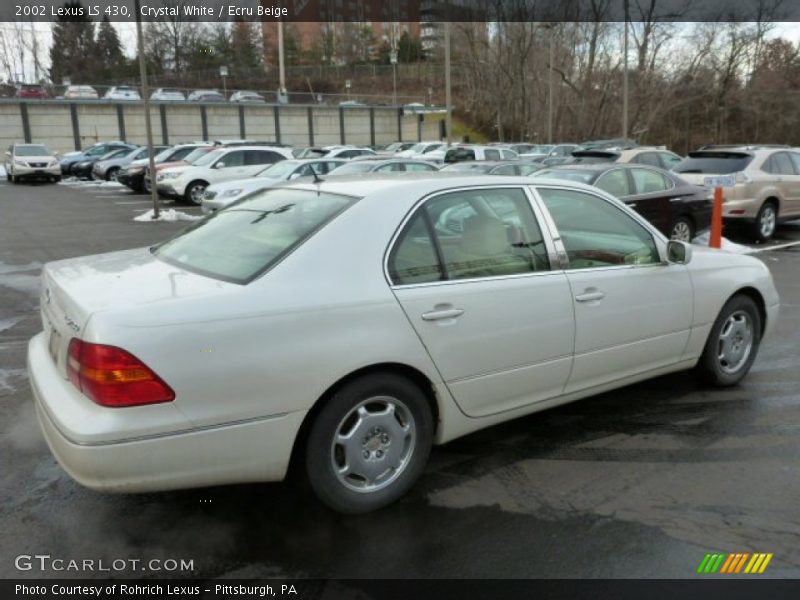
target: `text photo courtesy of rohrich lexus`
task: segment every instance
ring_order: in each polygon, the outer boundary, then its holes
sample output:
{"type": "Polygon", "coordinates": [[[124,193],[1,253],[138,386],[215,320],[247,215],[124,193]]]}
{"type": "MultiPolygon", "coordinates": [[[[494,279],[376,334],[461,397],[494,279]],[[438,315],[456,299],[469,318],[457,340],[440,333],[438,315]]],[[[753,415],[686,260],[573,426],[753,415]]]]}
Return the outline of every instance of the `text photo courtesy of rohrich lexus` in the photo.
{"type": "Polygon", "coordinates": [[[800,402],[800,188],[800,6],[747,1],[735,6],[707,0],[524,2],[275,2],[242,0],[48,1],[0,9],[0,380],[1,527],[0,582],[3,597],[186,597],[388,598],[401,577],[414,597],[492,597],[558,593],[573,598],[615,596],[663,593],[664,598],[726,590],[784,599],[800,574],[797,521],[800,402]]]}

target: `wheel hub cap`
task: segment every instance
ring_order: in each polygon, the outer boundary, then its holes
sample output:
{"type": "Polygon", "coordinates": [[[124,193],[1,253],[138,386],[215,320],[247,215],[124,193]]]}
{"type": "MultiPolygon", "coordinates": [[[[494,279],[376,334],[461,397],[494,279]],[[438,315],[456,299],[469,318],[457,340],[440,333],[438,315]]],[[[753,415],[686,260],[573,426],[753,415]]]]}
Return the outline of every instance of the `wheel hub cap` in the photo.
{"type": "Polygon", "coordinates": [[[751,353],[753,342],[753,331],[751,319],[748,313],[741,311],[736,311],[727,319],[720,332],[718,343],[718,360],[721,370],[726,373],[735,373],[745,364],[751,353]]]}
{"type": "Polygon", "coordinates": [[[331,461],[337,479],[348,488],[360,492],[371,492],[386,487],[396,480],[405,469],[413,453],[416,434],[415,424],[410,411],[402,402],[395,398],[382,396],[366,399],[351,410],[339,424],[331,448],[331,461]]]}

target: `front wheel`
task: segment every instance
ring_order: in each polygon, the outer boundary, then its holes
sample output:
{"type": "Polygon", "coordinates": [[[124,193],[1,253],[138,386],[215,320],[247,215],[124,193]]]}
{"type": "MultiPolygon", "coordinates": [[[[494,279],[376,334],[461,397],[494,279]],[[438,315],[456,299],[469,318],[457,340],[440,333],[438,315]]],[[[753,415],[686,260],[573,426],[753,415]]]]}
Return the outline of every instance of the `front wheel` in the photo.
{"type": "Polygon", "coordinates": [[[416,385],[403,377],[389,373],[375,373],[349,382],[331,397],[316,417],[309,433],[305,454],[306,473],[312,488],[322,501],[336,511],[347,514],[364,513],[383,507],[401,498],[419,477],[427,461],[433,437],[433,420],[426,397],[416,385]]]}
{"type": "Polygon", "coordinates": [[[112,168],[107,172],[106,176],[106,180],[112,182],[117,182],[118,180],[118,176],[119,168],[112,168]]]}
{"type": "Polygon", "coordinates": [[[771,202],[765,202],[762,206],[757,215],[754,227],[754,236],[756,240],[763,242],[772,238],[775,232],[777,226],[778,212],[776,206],[771,202]]]}
{"type": "Polygon", "coordinates": [[[196,181],[188,185],[185,191],[185,200],[189,203],[197,205],[202,205],[202,200],[207,186],[206,182],[196,181]]]}
{"type": "Polygon", "coordinates": [[[754,301],[746,295],[737,295],[730,299],[721,310],[712,328],[698,366],[701,376],[708,382],[716,386],[723,387],[735,385],[748,373],[757,355],[763,325],[760,313],[754,301]]]}

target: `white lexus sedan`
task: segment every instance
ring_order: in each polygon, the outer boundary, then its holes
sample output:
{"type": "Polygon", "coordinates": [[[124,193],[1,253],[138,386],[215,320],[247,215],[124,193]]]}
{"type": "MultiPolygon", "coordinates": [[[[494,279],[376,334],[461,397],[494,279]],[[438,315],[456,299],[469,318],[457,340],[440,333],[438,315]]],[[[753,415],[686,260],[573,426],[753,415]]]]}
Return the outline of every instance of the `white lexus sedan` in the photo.
{"type": "Polygon", "coordinates": [[[318,496],[333,509],[352,514],[376,509],[400,498],[421,474],[432,446],[497,423],[659,375],[694,368],[713,385],[734,385],[748,373],[764,336],[776,323],[779,299],[768,269],[757,259],[670,241],[620,201],[586,185],[541,178],[421,174],[293,183],[259,192],[197,223],[158,246],[48,263],[43,270],[41,306],[44,330],[30,341],[28,363],[38,418],[50,448],[65,470],[81,484],[98,490],[132,492],[284,479],[290,464],[304,472],[318,496]]]}

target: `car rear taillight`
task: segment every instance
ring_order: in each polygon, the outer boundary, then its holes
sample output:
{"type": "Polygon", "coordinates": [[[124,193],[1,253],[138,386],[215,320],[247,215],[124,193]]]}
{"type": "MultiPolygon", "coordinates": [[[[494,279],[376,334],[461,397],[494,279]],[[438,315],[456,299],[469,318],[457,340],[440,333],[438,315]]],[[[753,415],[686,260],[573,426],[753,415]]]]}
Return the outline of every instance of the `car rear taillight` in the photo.
{"type": "Polygon", "coordinates": [[[108,407],[126,407],[174,401],[175,392],[149,368],[132,354],[118,347],[89,343],[73,337],[68,348],[67,370],[69,379],[78,389],[97,404],[108,407]]]}

